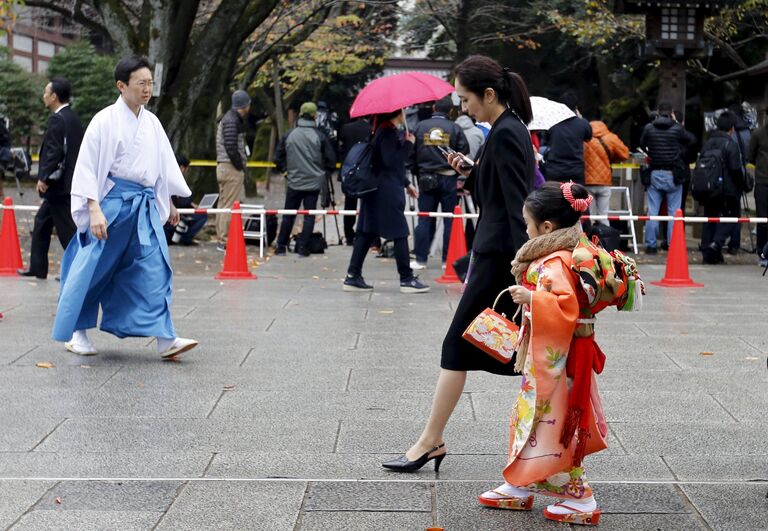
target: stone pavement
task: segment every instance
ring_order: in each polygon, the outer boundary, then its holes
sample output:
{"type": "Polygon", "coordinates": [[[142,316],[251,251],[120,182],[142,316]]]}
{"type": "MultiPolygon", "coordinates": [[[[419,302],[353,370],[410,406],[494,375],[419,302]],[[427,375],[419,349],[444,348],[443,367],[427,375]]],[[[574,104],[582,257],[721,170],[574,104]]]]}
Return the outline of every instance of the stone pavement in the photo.
{"type": "MultiPolygon", "coordinates": [[[[459,295],[457,287],[433,284],[433,291],[423,295],[400,295],[393,261],[369,257],[365,277],[376,285],[374,294],[351,294],[340,291],[350,248],[332,246],[324,256],[271,258],[255,270],[259,280],[219,282],[212,278],[222,258],[210,243],[194,249],[172,248],[174,263],[183,273],[176,276],[173,312],[179,335],[197,337],[202,345],[178,362],[161,362],[147,339],[119,340],[98,332],[91,335],[101,354],[86,358],[76,357],[48,339],[59,285],[55,282],[0,278],[0,403],[0,529],[27,530],[221,530],[421,530],[434,525],[453,531],[563,528],[541,516],[546,500],[539,496],[531,514],[479,508],[474,496],[499,483],[507,445],[508,414],[520,379],[473,373],[446,433],[449,454],[437,476],[429,465],[413,476],[388,473],[378,463],[404,451],[419,433],[427,416],[438,369],[440,345],[459,295]]],[[[751,530],[768,528],[768,464],[767,281],[756,266],[694,267],[690,270],[703,289],[669,290],[650,286],[643,313],[627,314],[605,311],[597,335],[609,361],[599,380],[610,429],[610,449],[585,461],[603,512],[602,529],[682,529],[751,530]]],[[[647,281],[661,278],[663,266],[650,264],[642,269],[647,281]]],[[[430,281],[441,273],[434,264],[421,278],[430,281]]]]}

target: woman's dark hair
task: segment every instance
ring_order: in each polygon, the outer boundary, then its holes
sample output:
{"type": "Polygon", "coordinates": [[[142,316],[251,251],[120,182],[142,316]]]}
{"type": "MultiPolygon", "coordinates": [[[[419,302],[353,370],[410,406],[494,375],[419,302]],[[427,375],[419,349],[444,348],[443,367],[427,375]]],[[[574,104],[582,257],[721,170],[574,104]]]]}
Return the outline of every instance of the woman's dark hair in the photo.
{"type": "Polygon", "coordinates": [[[55,77],[50,80],[51,86],[51,92],[55,94],[61,103],[68,103],[70,99],[71,95],[71,84],[66,78],[62,77],[55,77]]]}
{"type": "Polygon", "coordinates": [[[383,113],[374,115],[374,119],[373,123],[377,129],[387,122],[401,114],[404,111],[400,110],[396,110],[388,113],[383,113]]]}
{"type": "MultiPolygon", "coordinates": [[[[529,194],[524,204],[529,214],[538,225],[549,220],[557,228],[565,228],[573,226],[579,220],[583,213],[575,210],[564,196],[561,187],[562,183],[550,181],[545,183],[538,189],[529,194]]],[[[571,190],[574,199],[586,199],[589,195],[588,190],[580,184],[574,183],[571,190]]]]}
{"type": "Polygon", "coordinates": [[[492,88],[498,96],[500,102],[509,106],[525,124],[531,123],[533,117],[528,90],[524,80],[516,73],[504,68],[496,61],[490,57],[479,55],[473,55],[466,59],[456,67],[455,74],[460,83],[470,91],[483,98],[486,88],[492,88]]]}
{"type": "Polygon", "coordinates": [[[133,72],[143,68],[151,69],[151,65],[146,58],[134,55],[132,55],[121,59],[116,65],[114,73],[115,81],[121,81],[128,84],[130,77],[133,72]]]}

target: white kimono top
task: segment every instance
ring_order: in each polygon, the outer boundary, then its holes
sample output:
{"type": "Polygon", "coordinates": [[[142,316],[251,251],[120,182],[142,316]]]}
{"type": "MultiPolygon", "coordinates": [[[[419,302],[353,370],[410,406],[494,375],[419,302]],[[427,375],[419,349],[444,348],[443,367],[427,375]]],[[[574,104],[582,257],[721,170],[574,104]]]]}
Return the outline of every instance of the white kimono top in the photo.
{"type": "Polygon", "coordinates": [[[154,189],[156,205],[161,219],[164,223],[170,215],[170,196],[188,197],[192,193],[187,185],[176,161],[175,155],[162,125],[156,116],[142,106],[137,117],[131,110],[120,95],[114,104],[103,109],[93,117],[84,135],[73,175],[71,193],[71,208],[72,216],[80,232],[86,232],[91,224],[87,199],[93,199],[101,202],[114,185],[107,175],[139,183],[154,189]]]}

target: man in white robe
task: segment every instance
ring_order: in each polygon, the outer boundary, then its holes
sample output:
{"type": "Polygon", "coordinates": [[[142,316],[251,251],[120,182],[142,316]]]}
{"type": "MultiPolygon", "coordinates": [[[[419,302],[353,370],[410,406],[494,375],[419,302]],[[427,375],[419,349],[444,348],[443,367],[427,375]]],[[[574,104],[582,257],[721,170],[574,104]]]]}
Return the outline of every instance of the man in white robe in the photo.
{"type": "Polygon", "coordinates": [[[153,84],[150,66],[146,59],[134,56],[120,60],[115,69],[116,84],[120,94],[115,103],[96,114],[86,130],[72,180],[72,215],[79,232],[67,248],[62,263],[61,290],[52,335],[55,340],[65,342],[66,349],[81,355],[97,354],[85,331],[96,326],[99,307],[103,310],[100,328],[118,337],[156,337],[158,351],[163,358],[173,358],[197,346],[197,341],[177,337],[170,315],[172,288],[172,272],[163,226],[167,219],[176,224],[179,217],[169,198],[173,195],[185,197],[192,195],[177,165],[171,145],[159,120],[144,107],[151,97],[153,84]]]}

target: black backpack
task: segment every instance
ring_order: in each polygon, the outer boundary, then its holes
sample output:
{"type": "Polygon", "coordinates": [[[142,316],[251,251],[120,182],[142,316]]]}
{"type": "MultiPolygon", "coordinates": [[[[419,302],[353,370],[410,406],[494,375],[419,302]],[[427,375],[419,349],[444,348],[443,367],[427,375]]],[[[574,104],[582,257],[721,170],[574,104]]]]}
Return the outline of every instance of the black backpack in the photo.
{"type": "Polygon", "coordinates": [[[710,148],[705,144],[704,148],[701,153],[697,161],[691,177],[690,189],[692,197],[699,202],[704,202],[720,198],[723,194],[723,176],[725,168],[724,154],[724,150],[722,146],[713,144],[710,148]]]}
{"type": "Polygon", "coordinates": [[[344,160],[342,165],[340,174],[342,182],[342,190],[345,195],[349,195],[360,197],[375,191],[378,189],[378,178],[375,174],[373,167],[373,160],[374,148],[372,142],[360,142],[352,146],[344,160]]]}

